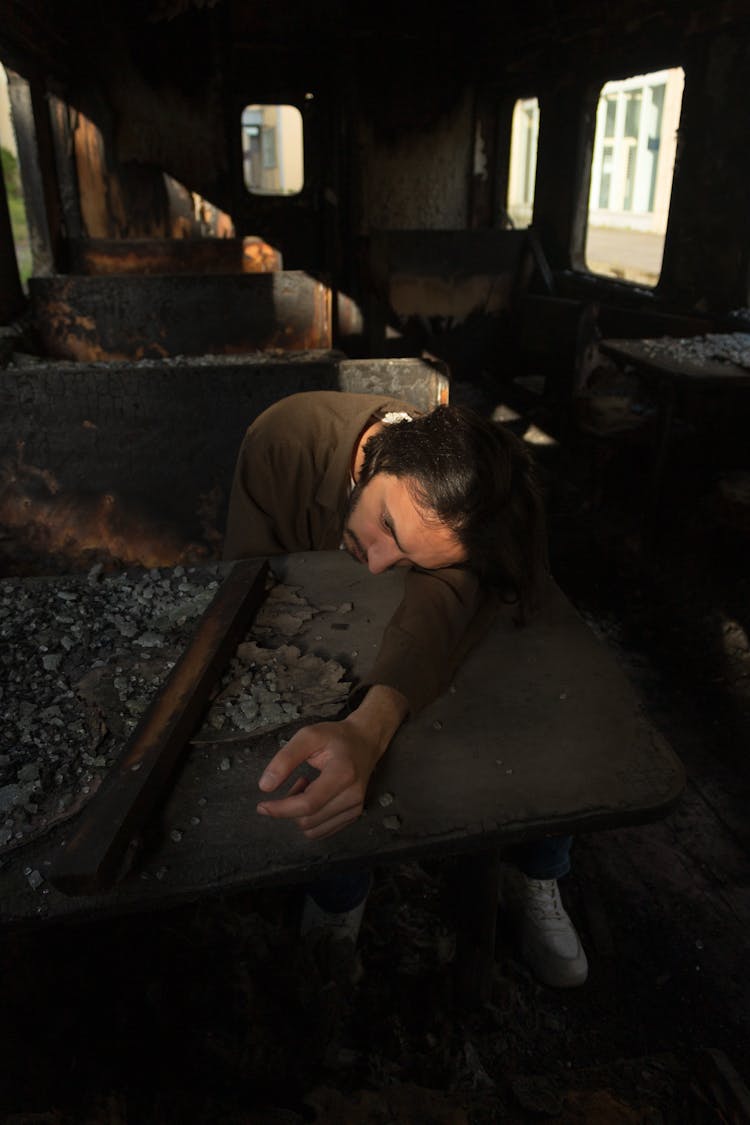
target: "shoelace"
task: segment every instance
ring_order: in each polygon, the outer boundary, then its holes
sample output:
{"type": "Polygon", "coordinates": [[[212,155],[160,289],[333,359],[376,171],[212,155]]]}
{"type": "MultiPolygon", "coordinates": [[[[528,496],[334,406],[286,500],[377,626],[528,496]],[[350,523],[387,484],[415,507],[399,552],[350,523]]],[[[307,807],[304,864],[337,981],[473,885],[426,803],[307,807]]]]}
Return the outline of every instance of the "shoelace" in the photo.
{"type": "Polygon", "coordinates": [[[555,881],[546,881],[527,879],[527,894],[525,900],[526,910],[540,920],[555,920],[562,921],[564,910],[555,881]]]}

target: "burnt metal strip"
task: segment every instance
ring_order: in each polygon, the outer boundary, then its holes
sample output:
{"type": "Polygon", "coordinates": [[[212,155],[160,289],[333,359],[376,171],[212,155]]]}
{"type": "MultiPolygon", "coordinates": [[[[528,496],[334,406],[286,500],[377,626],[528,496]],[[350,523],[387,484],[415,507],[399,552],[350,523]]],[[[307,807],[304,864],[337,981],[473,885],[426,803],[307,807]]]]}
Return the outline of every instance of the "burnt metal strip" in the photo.
{"type": "Polygon", "coordinates": [[[48,877],[53,886],[67,894],[90,894],[105,890],[124,874],[125,857],[166,788],[185,745],[198,724],[216,680],[248,628],[265,595],[268,561],[239,561],[235,565],[203,615],[191,641],[137,727],[119,759],[86,810],[60,856],[54,862],[48,877]]]}

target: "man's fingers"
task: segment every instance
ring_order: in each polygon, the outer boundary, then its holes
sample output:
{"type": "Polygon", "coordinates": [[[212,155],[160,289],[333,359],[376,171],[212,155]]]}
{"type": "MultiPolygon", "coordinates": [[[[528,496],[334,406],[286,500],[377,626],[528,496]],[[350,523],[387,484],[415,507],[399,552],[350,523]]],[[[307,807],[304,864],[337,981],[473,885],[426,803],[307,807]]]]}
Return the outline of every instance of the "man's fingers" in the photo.
{"type": "Polygon", "coordinates": [[[297,825],[306,837],[311,840],[318,840],[326,838],[357,819],[362,812],[363,802],[356,794],[345,793],[339,795],[314,814],[298,816],[296,812],[298,805],[291,797],[276,801],[272,801],[258,807],[259,811],[263,810],[265,814],[273,817],[294,819],[297,825]]]}
{"type": "Polygon", "coordinates": [[[369,727],[346,720],[323,722],[301,729],[269,762],[259,781],[260,790],[267,794],[277,790],[301,764],[314,765],[319,775],[307,786],[295,781],[286,794],[276,799],[261,799],[257,806],[258,813],[277,819],[292,819],[309,839],[320,839],[337,831],[357,818],[363,810],[366,790],[370,775],[379,756],[379,744],[370,737],[369,727]]]}
{"type": "Polygon", "coordinates": [[[304,814],[304,812],[307,806],[301,804],[299,796],[292,795],[285,798],[258,803],[256,811],[262,815],[266,815],[276,819],[295,819],[304,814]]]}
{"type": "Polygon", "coordinates": [[[298,777],[293,784],[289,792],[289,796],[293,796],[305,791],[310,783],[308,779],[304,777],[298,777]]]}
{"type": "Polygon", "coordinates": [[[265,792],[271,792],[280,786],[296,767],[309,758],[316,750],[318,746],[318,740],[313,727],[306,727],[297,732],[276,754],[267,765],[259,781],[259,788],[265,792]]]}
{"type": "Polygon", "coordinates": [[[296,791],[296,785],[288,796],[280,799],[261,802],[257,807],[257,811],[274,818],[295,819],[301,828],[314,827],[332,813],[336,814],[354,807],[362,807],[363,795],[348,785],[343,791],[340,780],[328,777],[323,773],[302,791],[296,791]]]}
{"type": "Polygon", "coordinates": [[[306,834],[327,822],[333,817],[347,813],[352,813],[356,817],[362,812],[364,801],[364,793],[358,786],[350,786],[342,791],[337,790],[330,800],[322,804],[319,799],[312,803],[307,811],[296,817],[297,826],[306,834]]]}
{"type": "Polygon", "coordinates": [[[317,827],[303,830],[305,837],[311,840],[320,840],[332,835],[358,818],[359,814],[360,806],[356,807],[327,820],[317,827]]]}

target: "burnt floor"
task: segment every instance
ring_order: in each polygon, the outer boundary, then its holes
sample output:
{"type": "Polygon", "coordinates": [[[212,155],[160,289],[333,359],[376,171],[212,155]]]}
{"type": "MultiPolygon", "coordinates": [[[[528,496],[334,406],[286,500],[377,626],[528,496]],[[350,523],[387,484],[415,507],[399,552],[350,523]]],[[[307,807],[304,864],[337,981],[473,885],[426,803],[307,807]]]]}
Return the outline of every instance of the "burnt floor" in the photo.
{"type": "Polygon", "coordinates": [[[743,1082],[750,1082],[749,883],[750,579],[748,534],[719,520],[700,473],[675,464],[656,544],[644,541],[637,514],[647,482],[638,450],[608,464],[606,478],[591,479],[588,452],[556,466],[551,501],[553,570],[592,626],[615,651],[640,693],[646,711],[686,764],[689,780],[684,800],[669,818],[653,825],[578,838],[564,893],[589,953],[592,972],[585,988],[565,993],[538,987],[517,958],[508,934],[500,927],[492,1001],[479,1011],[465,1013],[456,1005],[450,971],[454,945],[449,863],[403,865],[377,871],[357,957],[332,957],[328,947],[301,943],[295,937],[298,897],[286,890],[14,941],[5,949],[0,1027],[0,1105],[6,1122],[182,1125],[191,1121],[254,1125],[292,1125],[301,1122],[485,1123],[494,1122],[692,1123],[748,1120],[743,1082]]]}

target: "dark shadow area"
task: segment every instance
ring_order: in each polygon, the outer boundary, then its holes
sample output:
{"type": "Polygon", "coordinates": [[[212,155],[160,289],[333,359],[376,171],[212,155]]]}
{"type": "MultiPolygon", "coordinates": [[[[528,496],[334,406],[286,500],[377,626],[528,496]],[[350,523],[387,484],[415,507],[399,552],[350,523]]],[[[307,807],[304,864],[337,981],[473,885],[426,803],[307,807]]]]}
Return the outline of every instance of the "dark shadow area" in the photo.
{"type": "MultiPolygon", "coordinates": [[[[279,889],[146,917],[38,933],[4,943],[1,1108],[60,1125],[79,1123],[179,1125],[210,1120],[249,1125],[377,1121],[387,1108],[388,1120],[487,1123],[635,1121],[673,1125],[731,1120],[731,1087],[750,1075],[750,997],[746,969],[748,904],[747,748],[750,707],[750,583],[745,565],[747,538],[720,523],[709,494],[689,496],[689,449],[679,463],[680,501],[673,497],[658,544],[645,543],[638,520],[639,452],[612,460],[612,479],[595,480],[572,446],[540,448],[541,470],[549,483],[552,561],[557,580],[636,685],[645,713],[680,756],[688,771],[688,790],[675,812],[658,824],[579,837],[563,892],[589,954],[591,974],[585,987],[568,993],[544,989],[526,971],[500,915],[493,992],[487,1005],[468,1014],[455,1005],[452,971],[456,940],[451,860],[378,869],[357,953],[297,938],[299,891],[279,889]]],[[[482,387],[458,388],[457,395],[481,405],[482,387]]]]}

